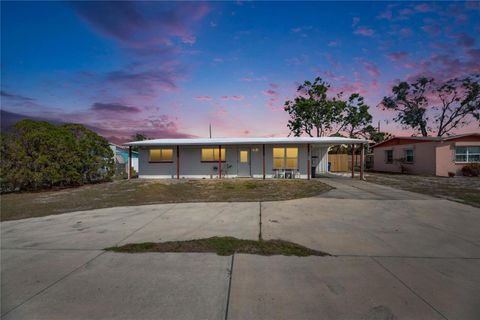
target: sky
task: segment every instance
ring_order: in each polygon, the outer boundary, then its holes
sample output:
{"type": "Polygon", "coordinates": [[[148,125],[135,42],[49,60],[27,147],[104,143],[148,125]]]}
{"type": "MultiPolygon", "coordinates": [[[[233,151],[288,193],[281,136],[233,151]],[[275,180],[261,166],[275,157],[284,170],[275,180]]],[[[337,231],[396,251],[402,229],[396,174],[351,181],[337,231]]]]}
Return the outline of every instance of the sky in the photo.
{"type": "MultiPolygon", "coordinates": [[[[412,134],[392,121],[394,114],[377,107],[383,96],[391,94],[391,86],[403,80],[413,80],[420,76],[432,76],[438,79],[447,79],[480,72],[480,2],[165,2],[7,2],[1,1],[1,105],[2,111],[55,121],[83,123],[115,142],[128,141],[134,132],[143,132],[150,138],[185,137],[207,137],[211,123],[213,137],[239,137],[286,136],[288,116],[283,109],[284,102],[294,98],[299,84],[319,76],[331,84],[331,93],[361,93],[369,105],[375,124],[380,123],[381,129],[397,135],[412,134]]],[[[456,133],[478,131],[478,124],[472,123],[456,133]]]]}

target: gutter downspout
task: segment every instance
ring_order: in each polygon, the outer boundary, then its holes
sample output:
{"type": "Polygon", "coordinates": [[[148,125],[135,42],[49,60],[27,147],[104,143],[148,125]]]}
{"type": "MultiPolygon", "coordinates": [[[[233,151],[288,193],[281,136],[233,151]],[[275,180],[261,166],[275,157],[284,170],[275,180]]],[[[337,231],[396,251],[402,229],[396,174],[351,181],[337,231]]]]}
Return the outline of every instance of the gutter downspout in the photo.
{"type": "Polygon", "coordinates": [[[364,180],[364,161],[365,145],[363,144],[361,144],[361,148],[360,163],[360,180],[364,180]]]}

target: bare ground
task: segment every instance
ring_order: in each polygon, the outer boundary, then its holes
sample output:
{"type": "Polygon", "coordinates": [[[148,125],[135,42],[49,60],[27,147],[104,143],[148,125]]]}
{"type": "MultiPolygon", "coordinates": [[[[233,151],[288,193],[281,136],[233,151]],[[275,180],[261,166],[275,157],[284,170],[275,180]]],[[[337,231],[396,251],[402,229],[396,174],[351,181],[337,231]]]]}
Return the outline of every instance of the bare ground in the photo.
{"type": "Polygon", "coordinates": [[[379,173],[373,173],[369,172],[366,177],[367,181],[378,184],[409,191],[421,193],[456,201],[478,207],[480,207],[480,177],[454,177],[454,178],[430,176],[425,176],[401,174],[379,173]]]}
{"type": "Polygon", "coordinates": [[[125,180],[52,191],[5,194],[1,196],[1,221],[11,220],[77,211],[120,206],[130,206],[150,204],[187,202],[214,202],[271,201],[291,199],[314,196],[332,188],[316,180],[258,180],[254,179],[206,180],[146,180],[136,179],[131,181],[125,180]]]}

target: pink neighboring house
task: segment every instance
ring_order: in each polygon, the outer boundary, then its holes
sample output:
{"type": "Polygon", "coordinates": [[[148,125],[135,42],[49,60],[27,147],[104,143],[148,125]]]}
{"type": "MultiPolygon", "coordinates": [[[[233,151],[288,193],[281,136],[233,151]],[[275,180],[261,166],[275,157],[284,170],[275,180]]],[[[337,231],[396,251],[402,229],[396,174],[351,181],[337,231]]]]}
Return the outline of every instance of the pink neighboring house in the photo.
{"type": "Polygon", "coordinates": [[[448,176],[450,171],[460,176],[462,167],[469,163],[480,163],[480,133],[472,133],[445,137],[395,137],[377,144],[373,146],[374,160],[374,171],[393,172],[403,172],[414,174],[444,176],[448,176]]]}

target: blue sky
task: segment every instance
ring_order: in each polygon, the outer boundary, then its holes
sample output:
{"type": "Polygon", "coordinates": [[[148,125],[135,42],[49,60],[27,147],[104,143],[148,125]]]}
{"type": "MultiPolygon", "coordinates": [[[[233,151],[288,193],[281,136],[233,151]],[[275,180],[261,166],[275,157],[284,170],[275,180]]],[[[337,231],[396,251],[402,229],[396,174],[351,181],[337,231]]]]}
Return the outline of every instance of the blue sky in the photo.
{"type": "MultiPolygon", "coordinates": [[[[480,43],[480,2],[174,2],[2,2],[1,49],[2,110],[60,121],[73,121],[87,124],[106,136],[118,140],[126,140],[134,131],[143,131],[153,137],[206,136],[211,122],[215,136],[284,136],[289,133],[286,124],[288,118],[282,107],[285,100],[292,99],[299,82],[319,76],[332,83],[332,92],[358,92],[365,96],[376,122],[380,121],[384,129],[399,134],[402,128],[391,122],[393,115],[376,107],[380,99],[389,93],[392,85],[401,80],[411,80],[423,75],[446,79],[480,72],[480,43]]],[[[474,125],[461,130],[473,130],[474,125]]]]}

